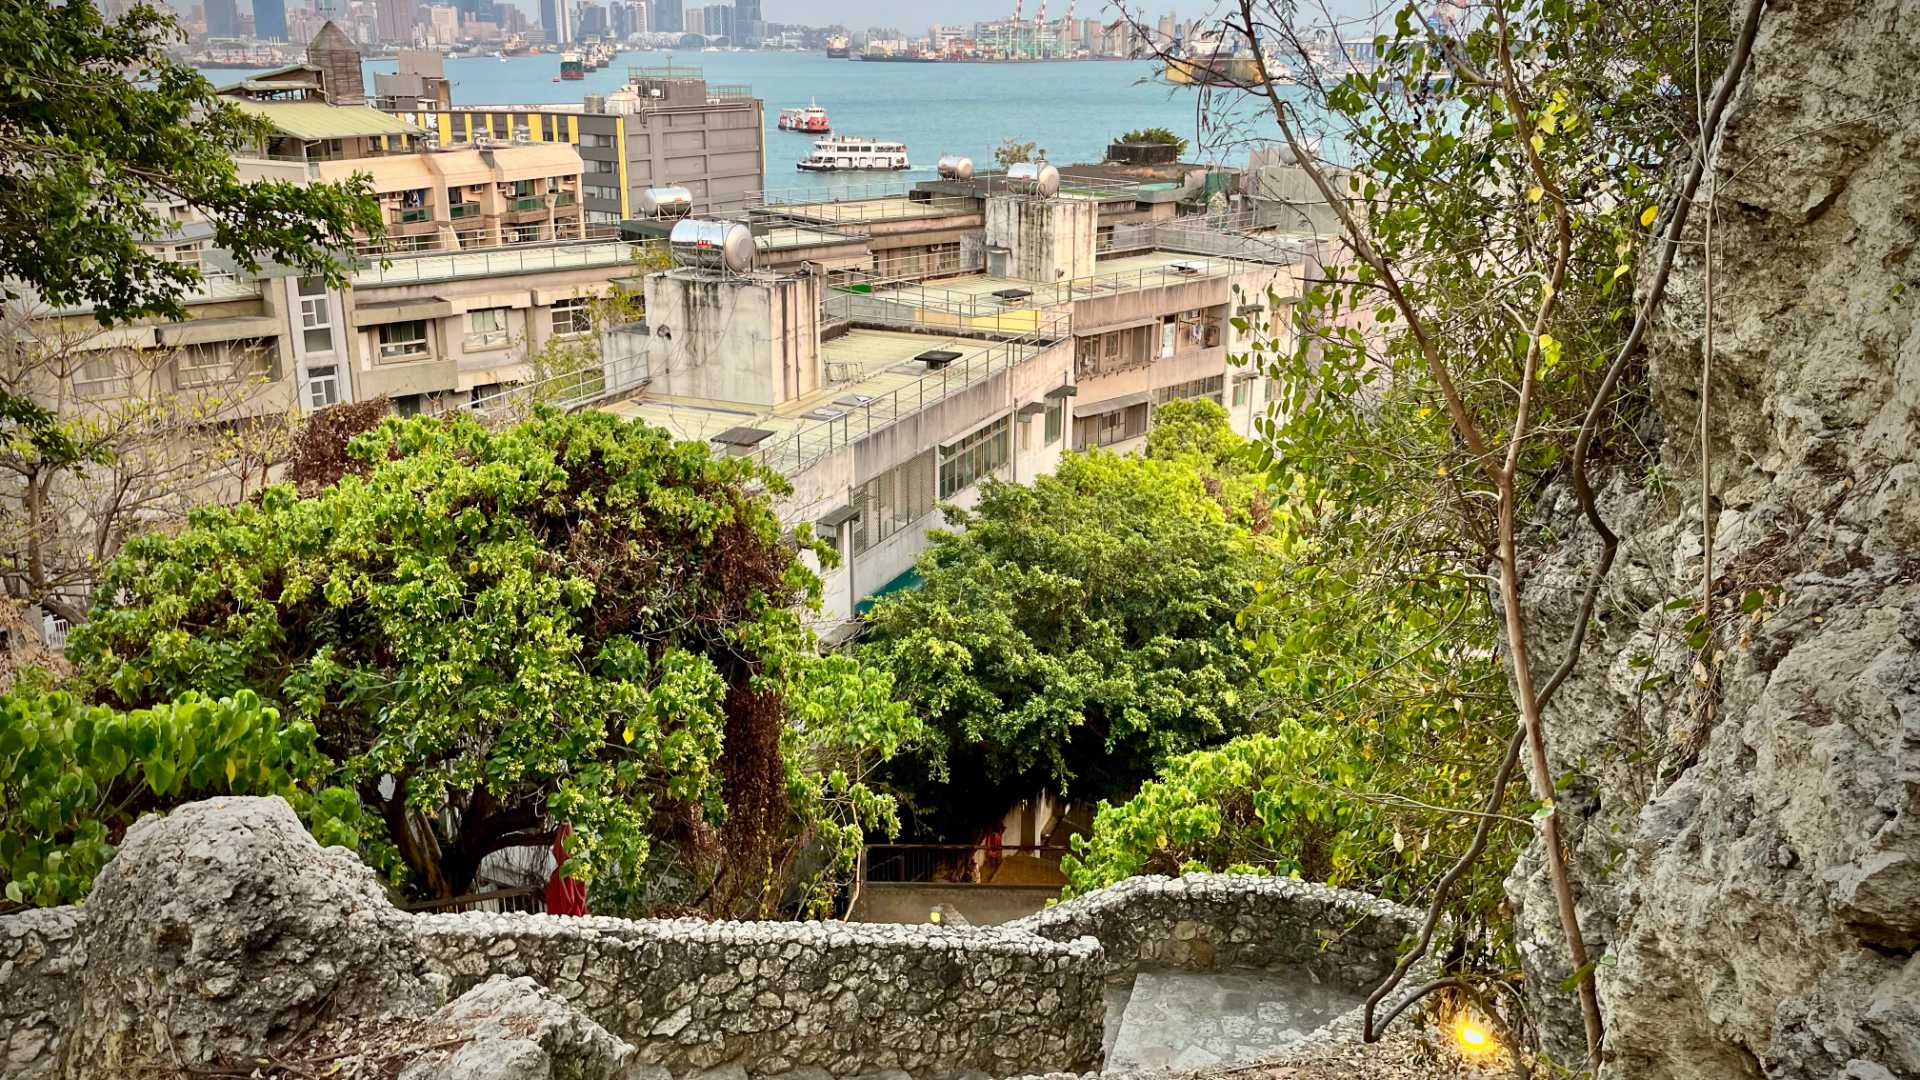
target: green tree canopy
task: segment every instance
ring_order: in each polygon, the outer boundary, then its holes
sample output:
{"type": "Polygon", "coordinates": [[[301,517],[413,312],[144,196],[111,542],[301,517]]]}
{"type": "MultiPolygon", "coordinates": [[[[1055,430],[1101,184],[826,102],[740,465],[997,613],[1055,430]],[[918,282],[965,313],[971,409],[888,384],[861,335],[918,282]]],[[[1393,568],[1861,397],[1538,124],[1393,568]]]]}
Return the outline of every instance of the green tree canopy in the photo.
{"type": "MultiPolygon", "coordinates": [[[[193,69],[167,58],[165,46],[182,37],[171,15],[143,2],[116,21],[105,21],[92,0],[0,0],[0,169],[0,280],[23,282],[51,305],[91,304],[102,324],[142,315],[184,316],[180,298],[201,278],[198,268],[141,247],[143,243],[164,241],[177,227],[168,214],[169,205],[189,206],[213,224],[212,243],[252,271],[264,257],[338,281],[338,267],[329,253],[348,244],[355,230],[378,231],[382,220],[364,177],[343,183],[242,182],[231,155],[258,142],[266,129],[223,98],[193,69]]],[[[14,299],[18,287],[9,283],[5,298],[14,299]]]]}
{"type": "Polygon", "coordinates": [[[1176,156],[1184,155],[1189,144],[1188,140],[1179,136],[1167,128],[1157,126],[1141,129],[1136,129],[1123,134],[1117,141],[1123,143],[1158,143],[1176,147],[1176,156]]]}
{"type": "Polygon", "coordinates": [[[91,621],[76,632],[70,653],[100,698],[137,707],[195,688],[219,696],[250,690],[318,732],[318,746],[386,823],[387,854],[420,892],[447,897],[467,891],[483,858],[506,847],[545,843],[558,822],[572,825],[570,870],[621,896],[741,914],[792,900],[800,852],[827,849],[830,866],[849,866],[862,828],[888,821],[892,807],[859,786],[863,771],[913,732],[886,679],[843,657],[819,657],[798,609],[818,600],[819,580],[797,557],[813,540],[784,536],[769,499],[788,489],[777,473],[604,413],[542,413],[497,433],[469,418],[390,420],[350,444],[359,465],[311,499],[274,487],[253,504],[197,511],[181,533],[133,541],[102,578],[91,621]]]}
{"type": "MultiPolygon", "coordinates": [[[[1255,598],[1255,583],[1279,548],[1255,474],[1227,470],[1198,453],[1140,457],[1098,452],[1067,455],[1057,472],[1025,486],[988,481],[976,509],[949,515],[964,531],[937,534],[919,564],[924,586],[892,597],[875,608],[866,658],[892,673],[899,690],[932,728],[921,758],[892,770],[927,814],[922,827],[959,836],[999,815],[1010,801],[1047,786],[1081,800],[1130,793],[1164,759],[1245,731],[1245,687],[1255,671],[1235,628],[1235,616],[1255,598]],[[936,779],[914,783],[909,771],[936,779]]],[[[1224,412],[1209,403],[1211,413],[1168,408],[1161,415],[1183,426],[1206,416],[1225,440],[1224,412]]],[[[1161,441],[1166,447],[1198,441],[1191,432],[1161,441]]]]}

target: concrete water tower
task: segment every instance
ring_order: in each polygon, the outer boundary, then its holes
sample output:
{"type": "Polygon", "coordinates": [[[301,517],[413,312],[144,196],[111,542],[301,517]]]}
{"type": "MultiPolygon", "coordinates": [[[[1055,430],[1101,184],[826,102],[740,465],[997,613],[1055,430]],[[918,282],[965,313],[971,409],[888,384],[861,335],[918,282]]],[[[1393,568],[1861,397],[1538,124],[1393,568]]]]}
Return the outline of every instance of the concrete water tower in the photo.
{"type": "Polygon", "coordinates": [[[648,366],[656,393],[773,407],[817,390],[821,383],[819,311],[822,281],[812,273],[782,274],[752,269],[756,245],[748,227],[737,223],[682,218],[673,228],[669,240],[676,268],[647,276],[644,288],[649,333],[648,366]]]}
{"type": "Polygon", "coordinates": [[[986,199],[985,230],[988,273],[1046,284],[1092,275],[1095,267],[1095,251],[1098,226],[1098,201],[1060,196],[1060,175],[1056,167],[1044,161],[1011,165],[1006,171],[1005,191],[992,194],[986,199]]]}

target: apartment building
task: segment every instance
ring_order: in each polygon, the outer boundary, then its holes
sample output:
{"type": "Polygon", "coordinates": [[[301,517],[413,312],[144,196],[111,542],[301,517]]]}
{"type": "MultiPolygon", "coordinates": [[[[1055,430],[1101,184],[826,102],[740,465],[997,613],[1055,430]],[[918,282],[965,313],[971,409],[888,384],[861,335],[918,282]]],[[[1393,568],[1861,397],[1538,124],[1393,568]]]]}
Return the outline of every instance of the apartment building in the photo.
{"type": "Polygon", "coordinates": [[[576,150],[583,164],[582,200],[587,225],[613,226],[640,214],[641,194],[649,187],[680,186],[692,192],[697,210],[744,204],[764,188],[764,108],[746,85],[709,84],[697,67],[630,68],[630,84],[608,95],[591,97],[579,105],[459,106],[444,110],[402,108],[395,115],[426,130],[442,147],[488,140],[500,143],[563,144],[576,150]]]}
{"type": "MultiPolygon", "coordinates": [[[[753,212],[788,229],[833,230],[868,241],[866,275],[841,276],[836,285],[858,310],[926,325],[957,325],[1065,315],[1073,331],[1076,392],[1070,414],[1069,447],[1132,449],[1144,438],[1154,408],[1176,398],[1208,397],[1228,407],[1235,430],[1248,435],[1274,393],[1270,385],[1230,359],[1250,352],[1254,341],[1285,343],[1290,306],[1315,265],[1310,248],[1291,238],[1218,231],[1199,221],[1149,216],[1107,224],[1116,203],[1124,214],[1140,214],[1140,194],[1124,185],[1101,186],[1082,180],[1046,196],[997,188],[975,201],[935,181],[902,196],[808,206],[775,204],[753,212]],[[905,266],[924,273],[889,273],[905,266]]],[[[852,260],[834,261],[827,243],[772,252],[778,260],[844,269],[852,260]]],[[[779,229],[768,229],[762,242],[781,237],[779,229]]]]}
{"type": "Polygon", "coordinates": [[[787,523],[809,524],[841,553],[840,566],[825,571],[824,634],[849,631],[851,617],[907,576],[940,518],[938,503],[973,504],[986,477],[1021,481],[1054,470],[1065,447],[1066,404],[1073,392],[1072,351],[1067,316],[1028,314],[952,327],[929,326],[909,314],[864,307],[828,286],[826,273],[815,269],[737,272],[685,266],[645,278],[646,326],[616,363],[641,363],[646,393],[601,407],[709,444],[719,453],[752,456],[789,477],[795,490],[776,507],[787,523]]]}
{"type": "Polygon", "coordinates": [[[447,250],[585,238],[586,221],[581,204],[584,165],[577,152],[567,145],[523,145],[486,139],[460,147],[435,146],[421,127],[369,105],[334,105],[317,70],[296,65],[222,89],[222,94],[241,110],[264,121],[271,132],[254,152],[238,155],[241,178],[332,182],[366,174],[382,207],[386,227],[377,242],[368,237],[367,251],[447,250]]]}

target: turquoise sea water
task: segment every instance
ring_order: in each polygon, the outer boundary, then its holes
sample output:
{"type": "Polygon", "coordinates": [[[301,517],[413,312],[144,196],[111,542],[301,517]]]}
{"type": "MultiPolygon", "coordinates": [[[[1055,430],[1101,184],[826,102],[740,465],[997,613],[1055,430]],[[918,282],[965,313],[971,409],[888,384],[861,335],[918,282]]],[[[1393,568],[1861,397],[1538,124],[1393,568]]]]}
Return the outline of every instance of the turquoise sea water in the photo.
{"type": "MultiPolygon", "coordinates": [[[[577,82],[558,82],[558,56],[453,59],[446,62],[456,105],[579,102],[584,94],[606,94],[625,84],[628,65],[698,67],[710,83],[746,83],[766,105],[766,186],[771,190],[833,191],[863,184],[900,182],[900,173],[808,174],[793,167],[810,149],[810,137],[776,130],[779,109],[816,102],[828,110],[835,132],[906,142],[914,167],[907,180],[929,178],[942,153],[966,154],[982,169],[993,168],[992,150],[1005,138],[1036,141],[1056,163],[1099,161],[1110,139],[1134,128],[1165,126],[1193,142],[1186,159],[1244,166],[1250,139],[1273,137],[1274,129],[1245,95],[1171,86],[1157,80],[1150,61],[1041,62],[1017,64],[911,64],[831,60],[817,53],[656,51],[623,53],[612,65],[577,82]]],[[[246,73],[210,69],[203,73],[219,86],[246,73]]],[[[368,84],[374,72],[395,70],[395,60],[367,60],[368,84]]]]}

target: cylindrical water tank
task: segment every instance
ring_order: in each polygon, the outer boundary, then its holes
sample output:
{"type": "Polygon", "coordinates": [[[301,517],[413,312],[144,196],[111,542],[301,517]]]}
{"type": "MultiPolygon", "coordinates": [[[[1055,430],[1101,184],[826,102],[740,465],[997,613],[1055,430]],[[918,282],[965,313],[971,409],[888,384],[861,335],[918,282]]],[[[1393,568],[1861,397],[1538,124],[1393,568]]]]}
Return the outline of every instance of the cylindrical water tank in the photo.
{"type": "Polygon", "coordinates": [[[748,227],[739,223],[686,219],[675,224],[669,236],[670,252],[678,265],[722,269],[734,272],[744,272],[752,268],[755,249],[753,237],[748,227]]]}
{"type": "Polygon", "coordinates": [[[937,173],[941,178],[960,180],[970,180],[974,172],[974,165],[970,158],[964,156],[948,154],[940,157],[937,164],[937,173]]]}
{"type": "Polygon", "coordinates": [[[656,218],[684,217],[692,212],[693,196],[688,188],[677,186],[651,187],[644,189],[639,200],[641,216],[656,218]]]}
{"type": "Polygon", "coordinates": [[[1058,170],[1050,164],[1043,162],[1016,163],[1008,167],[1006,174],[1006,184],[1010,190],[1043,198],[1051,198],[1059,193],[1060,179],[1058,170]]]}

